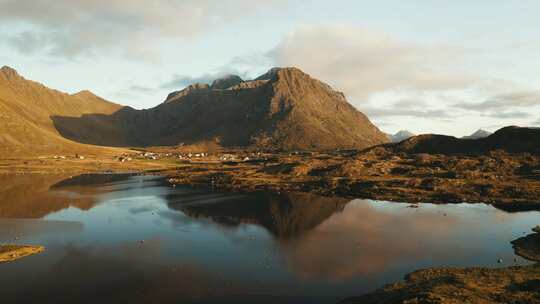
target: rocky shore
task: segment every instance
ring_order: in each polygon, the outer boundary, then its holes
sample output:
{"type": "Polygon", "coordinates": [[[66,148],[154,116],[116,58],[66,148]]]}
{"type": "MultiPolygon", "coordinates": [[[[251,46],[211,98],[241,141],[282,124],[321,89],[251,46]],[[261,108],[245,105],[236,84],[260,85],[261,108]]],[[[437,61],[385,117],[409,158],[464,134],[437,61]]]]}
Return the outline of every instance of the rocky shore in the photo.
{"type": "Polygon", "coordinates": [[[403,282],[391,284],[373,293],[358,297],[345,300],[339,304],[376,304],[395,304],[399,303],[418,304],[442,304],[473,303],[477,304],[510,303],[540,303],[540,265],[536,265],[495,269],[487,268],[449,268],[421,270],[408,274],[403,282]]]}
{"type": "Polygon", "coordinates": [[[0,245],[0,263],[5,263],[14,261],[25,257],[43,252],[45,248],[41,246],[21,245],[0,245]]]}
{"type": "Polygon", "coordinates": [[[397,153],[383,146],[363,151],[338,151],[328,152],[258,153],[236,152],[235,158],[224,159],[218,155],[196,160],[184,160],[180,167],[166,172],[170,183],[212,187],[229,191],[292,191],[309,192],[324,195],[360,198],[415,203],[423,202],[438,203],[482,203],[491,204],[509,211],[517,210],[540,209],[540,156],[526,153],[510,153],[495,151],[477,155],[454,155],[411,153],[397,153]]]}
{"type": "MultiPolygon", "coordinates": [[[[372,293],[358,297],[344,300],[339,304],[353,304],[357,303],[368,304],[390,304],[407,303],[414,304],[493,303],[540,303],[540,263],[528,266],[519,266],[503,268],[441,268],[421,270],[406,275],[404,281],[390,284],[372,293]]],[[[511,242],[516,254],[532,261],[540,262],[540,225],[532,229],[534,233],[511,242]]]]}

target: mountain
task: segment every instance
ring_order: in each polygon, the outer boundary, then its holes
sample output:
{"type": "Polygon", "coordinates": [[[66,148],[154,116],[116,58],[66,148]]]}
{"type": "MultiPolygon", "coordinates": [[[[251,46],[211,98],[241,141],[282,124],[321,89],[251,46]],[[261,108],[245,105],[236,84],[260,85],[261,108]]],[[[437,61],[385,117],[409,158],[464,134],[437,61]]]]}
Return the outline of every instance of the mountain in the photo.
{"type": "Polygon", "coordinates": [[[462,137],[462,139],[475,139],[484,138],[489,136],[492,134],[491,132],[480,129],[478,130],[472,134],[471,135],[462,137]]]}
{"type": "Polygon", "coordinates": [[[220,78],[213,81],[210,87],[213,89],[227,89],[244,82],[239,76],[235,75],[227,75],[221,78],[220,78]]]}
{"type": "Polygon", "coordinates": [[[5,66],[0,69],[0,155],[25,155],[51,152],[58,153],[80,151],[96,150],[96,148],[83,145],[68,140],[62,136],[56,128],[51,117],[55,116],[72,117],[80,117],[85,114],[99,113],[109,115],[121,108],[121,106],[107,101],[87,91],[80,92],[72,95],[48,88],[41,84],[26,79],[21,76],[12,68],[5,66]]]}
{"type": "Polygon", "coordinates": [[[349,104],[342,93],[333,90],[330,86],[313,78],[296,68],[275,68],[252,81],[245,81],[234,75],[214,81],[212,85],[204,84],[193,84],[182,90],[170,93],[163,103],[151,109],[137,110],[126,107],[110,115],[98,114],[79,117],[56,115],[53,119],[56,127],[64,137],[83,143],[113,146],[173,146],[181,144],[203,144],[224,147],[250,147],[274,149],[314,149],[363,148],[387,142],[386,135],[370,122],[368,118],[349,104]]]}
{"type": "Polygon", "coordinates": [[[395,143],[400,142],[411,137],[415,136],[415,134],[414,134],[409,131],[405,130],[402,130],[393,135],[389,134],[388,136],[390,140],[390,142],[395,143]]]}
{"type": "Polygon", "coordinates": [[[540,153],[540,128],[531,128],[510,126],[499,129],[494,133],[486,137],[477,139],[462,139],[450,136],[429,134],[412,137],[397,144],[387,145],[388,147],[396,152],[419,153],[444,154],[472,154],[485,153],[490,151],[499,150],[505,151],[511,153],[540,153]]]}

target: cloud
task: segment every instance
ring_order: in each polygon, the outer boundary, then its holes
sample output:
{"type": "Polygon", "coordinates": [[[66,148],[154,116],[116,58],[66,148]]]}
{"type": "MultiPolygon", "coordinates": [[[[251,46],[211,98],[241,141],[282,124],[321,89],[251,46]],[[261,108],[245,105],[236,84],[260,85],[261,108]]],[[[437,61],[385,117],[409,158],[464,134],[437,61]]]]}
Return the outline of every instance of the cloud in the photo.
{"type": "Polygon", "coordinates": [[[540,119],[537,120],[531,124],[534,126],[539,126],[540,128],[540,119]]]}
{"type": "Polygon", "coordinates": [[[235,57],[227,64],[220,67],[209,73],[207,73],[197,76],[192,76],[177,74],[172,75],[171,79],[159,85],[160,90],[161,89],[178,90],[192,84],[199,83],[211,84],[215,80],[222,77],[230,75],[237,75],[241,78],[245,80],[252,78],[252,71],[249,70],[249,66],[245,64],[245,60],[235,57]],[[246,65],[248,68],[246,70],[246,65]]]}
{"type": "Polygon", "coordinates": [[[203,75],[194,77],[185,75],[174,74],[170,80],[163,83],[158,87],[164,89],[168,89],[172,90],[181,89],[191,84],[200,83],[210,84],[214,80],[224,75],[220,74],[212,74],[208,73],[203,75]]]}
{"type": "Polygon", "coordinates": [[[453,117],[445,110],[428,110],[406,109],[395,108],[393,107],[389,108],[385,107],[384,108],[364,108],[363,111],[370,117],[380,118],[381,117],[395,117],[400,116],[405,117],[428,118],[432,119],[449,118],[453,117]]]}
{"type": "Polygon", "coordinates": [[[488,114],[482,115],[484,116],[493,117],[491,118],[507,119],[526,118],[530,117],[531,115],[530,113],[519,111],[512,111],[510,112],[496,112],[488,114]]]}
{"type": "Polygon", "coordinates": [[[532,116],[531,108],[537,108],[540,104],[540,90],[516,90],[514,91],[497,94],[491,97],[486,98],[483,102],[476,103],[472,102],[466,102],[456,103],[452,106],[459,110],[463,110],[473,112],[478,112],[481,116],[499,119],[514,119],[512,120],[528,118],[532,116]]]}
{"type": "MultiPolygon", "coordinates": [[[[376,99],[375,102],[370,102],[368,105],[361,107],[361,110],[369,116],[378,120],[387,118],[404,117],[414,118],[447,119],[454,117],[448,109],[438,108],[429,105],[425,99],[424,101],[425,96],[419,96],[416,98],[400,98],[396,102],[389,104],[384,104],[378,103],[376,99]]],[[[394,99],[390,96],[385,96],[386,99],[394,99]]]]}
{"type": "Polygon", "coordinates": [[[130,91],[134,91],[138,93],[147,94],[155,93],[157,90],[153,88],[138,85],[134,85],[130,87],[130,91]]]}
{"type": "Polygon", "coordinates": [[[478,111],[499,110],[503,110],[511,108],[522,107],[536,106],[540,105],[540,90],[523,90],[521,91],[516,91],[508,93],[499,94],[492,97],[482,102],[478,103],[458,103],[453,106],[467,110],[478,111]]]}
{"type": "Polygon", "coordinates": [[[464,72],[455,71],[451,69],[452,64],[464,51],[458,48],[442,45],[423,45],[402,41],[393,36],[383,33],[353,26],[339,25],[341,26],[303,26],[286,36],[277,47],[268,54],[280,66],[297,66],[316,77],[329,82],[334,86],[356,99],[365,100],[372,94],[390,90],[438,90],[461,89],[472,86],[477,78],[464,72]]]}
{"type": "Polygon", "coordinates": [[[2,35],[2,41],[24,53],[45,52],[54,55],[71,58],[82,55],[95,55],[100,52],[113,50],[130,56],[147,58],[155,55],[152,46],[158,39],[187,39],[195,37],[201,33],[220,28],[265,8],[286,3],[281,0],[254,2],[246,0],[215,1],[209,0],[157,0],[153,1],[135,0],[117,0],[113,1],[97,0],[90,1],[82,0],[0,0],[0,26],[11,26],[12,33],[2,35]]]}

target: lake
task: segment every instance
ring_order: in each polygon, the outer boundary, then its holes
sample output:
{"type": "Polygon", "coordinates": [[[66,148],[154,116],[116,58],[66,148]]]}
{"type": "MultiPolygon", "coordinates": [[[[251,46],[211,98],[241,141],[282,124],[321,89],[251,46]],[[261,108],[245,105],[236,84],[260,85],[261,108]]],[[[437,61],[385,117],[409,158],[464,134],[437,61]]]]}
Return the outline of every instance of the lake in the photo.
{"type": "Polygon", "coordinates": [[[532,264],[514,254],[510,241],[529,233],[530,228],[538,224],[539,211],[509,213],[484,204],[463,204],[443,205],[421,204],[419,208],[410,208],[409,204],[324,197],[302,193],[222,193],[209,189],[172,186],[162,177],[114,174],[110,175],[83,175],[74,177],[51,175],[17,175],[0,177],[0,243],[38,244],[47,247],[46,252],[11,263],[0,264],[0,298],[6,303],[254,303],[335,303],[344,298],[365,293],[402,278],[407,273],[421,268],[455,266],[479,266],[500,267],[532,264]]]}

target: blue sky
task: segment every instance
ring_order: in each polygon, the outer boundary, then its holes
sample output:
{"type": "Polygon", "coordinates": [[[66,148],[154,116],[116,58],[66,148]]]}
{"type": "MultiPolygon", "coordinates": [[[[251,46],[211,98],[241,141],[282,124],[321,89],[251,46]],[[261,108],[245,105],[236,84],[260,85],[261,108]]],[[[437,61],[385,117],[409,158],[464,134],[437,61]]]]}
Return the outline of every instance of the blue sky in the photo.
{"type": "Polygon", "coordinates": [[[366,114],[384,131],[392,133],[404,128],[416,133],[439,133],[459,136],[469,134],[480,128],[492,131],[507,125],[540,126],[540,41],[538,37],[540,2],[531,0],[499,1],[358,1],[341,0],[333,1],[161,0],[154,1],[130,0],[49,0],[0,0],[0,65],[10,65],[26,77],[68,93],[88,89],[109,100],[138,108],[147,108],[159,104],[170,91],[177,90],[194,81],[209,81],[224,74],[235,73],[247,78],[255,77],[273,66],[296,66],[345,93],[349,101],[366,114]]]}

